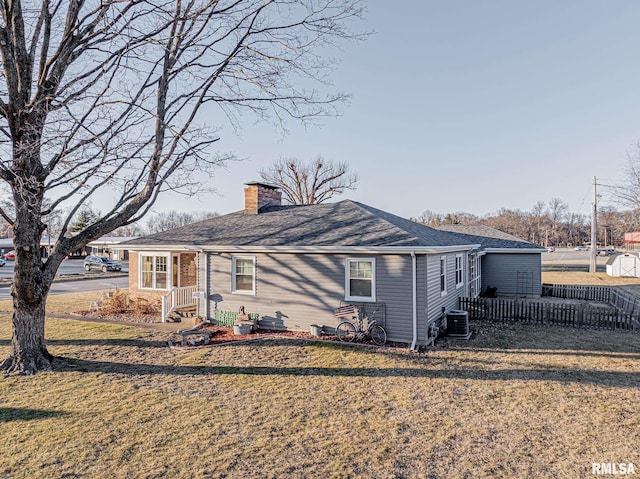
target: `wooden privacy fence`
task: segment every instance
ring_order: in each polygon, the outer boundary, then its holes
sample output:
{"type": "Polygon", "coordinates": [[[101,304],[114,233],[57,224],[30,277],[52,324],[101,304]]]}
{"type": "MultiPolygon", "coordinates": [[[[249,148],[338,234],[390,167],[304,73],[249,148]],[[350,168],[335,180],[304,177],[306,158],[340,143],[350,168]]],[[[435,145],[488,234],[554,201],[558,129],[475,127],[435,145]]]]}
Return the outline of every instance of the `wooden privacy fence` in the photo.
{"type": "Polygon", "coordinates": [[[640,329],[637,316],[632,315],[604,305],[600,306],[585,304],[555,303],[541,300],[504,298],[460,298],[460,309],[468,311],[471,319],[482,320],[489,320],[513,323],[554,325],[577,328],[631,331],[638,333],[640,329]]]}

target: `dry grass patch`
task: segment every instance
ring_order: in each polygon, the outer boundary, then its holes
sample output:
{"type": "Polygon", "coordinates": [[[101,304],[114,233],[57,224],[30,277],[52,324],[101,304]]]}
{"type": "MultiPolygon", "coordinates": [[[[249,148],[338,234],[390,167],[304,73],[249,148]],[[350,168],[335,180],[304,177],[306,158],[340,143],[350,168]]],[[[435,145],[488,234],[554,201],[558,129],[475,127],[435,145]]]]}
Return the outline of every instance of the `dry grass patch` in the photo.
{"type": "MultiPolygon", "coordinates": [[[[483,324],[476,340],[455,342],[420,355],[400,350],[376,350],[301,341],[266,340],[240,345],[172,351],[164,345],[169,334],[114,325],[65,320],[48,320],[47,334],[50,351],[59,358],[54,363],[55,371],[30,378],[14,377],[0,379],[0,426],[4,443],[0,477],[76,478],[309,477],[358,478],[471,477],[591,477],[591,462],[631,462],[640,467],[640,422],[637,408],[640,401],[640,347],[637,335],[517,326],[483,324]]],[[[6,316],[0,320],[0,356],[9,353],[10,322],[6,316]]]]}
{"type": "MultiPolygon", "coordinates": [[[[50,314],[68,314],[83,309],[89,309],[92,301],[96,300],[101,296],[101,291],[94,291],[90,292],[86,292],[67,294],[56,294],[48,296],[46,312],[50,314]]],[[[13,310],[12,301],[10,298],[5,300],[0,300],[0,312],[8,312],[13,310]]]]}
{"type": "Polygon", "coordinates": [[[573,271],[571,272],[554,272],[548,271],[542,273],[542,282],[549,284],[589,285],[604,286],[635,285],[640,285],[640,278],[634,278],[612,277],[603,272],[594,273],[573,271]]]}

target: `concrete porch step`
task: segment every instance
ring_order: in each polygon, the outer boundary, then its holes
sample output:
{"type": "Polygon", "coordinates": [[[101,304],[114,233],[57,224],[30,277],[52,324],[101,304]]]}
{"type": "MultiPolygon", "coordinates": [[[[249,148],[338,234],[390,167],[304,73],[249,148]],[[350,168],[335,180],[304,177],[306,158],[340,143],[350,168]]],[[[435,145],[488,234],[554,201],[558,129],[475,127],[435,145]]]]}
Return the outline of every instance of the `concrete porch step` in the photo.
{"type": "Polygon", "coordinates": [[[166,321],[180,322],[184,319],[192,318],[196,317],[196,306],[190,306],[189,307],[181,308],[169,314],[166,321]]]}

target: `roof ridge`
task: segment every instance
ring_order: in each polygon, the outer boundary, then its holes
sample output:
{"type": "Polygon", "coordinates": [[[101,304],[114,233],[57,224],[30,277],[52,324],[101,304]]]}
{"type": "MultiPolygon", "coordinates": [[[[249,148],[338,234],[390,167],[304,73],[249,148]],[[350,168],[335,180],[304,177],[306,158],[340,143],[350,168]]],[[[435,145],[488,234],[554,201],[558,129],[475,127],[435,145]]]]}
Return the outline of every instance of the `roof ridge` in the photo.
{"type": "Polygon", "coordinates": [[[422,239],[413,232],[406,229],[402,228],[388,220],[388,219],[383,216],[392,216],[404,221],[411,221],[399,216],[359,202],[349,199],[347,199],[340,202],[347,201],[352,203],[360,209],[364,211],[373,217],[385,222],[395,229],[411,236],[411,239],[419,242],[422,239]],[[382,215],[376,215],[371,211],[368,208],[382,213],[382,215]]]}

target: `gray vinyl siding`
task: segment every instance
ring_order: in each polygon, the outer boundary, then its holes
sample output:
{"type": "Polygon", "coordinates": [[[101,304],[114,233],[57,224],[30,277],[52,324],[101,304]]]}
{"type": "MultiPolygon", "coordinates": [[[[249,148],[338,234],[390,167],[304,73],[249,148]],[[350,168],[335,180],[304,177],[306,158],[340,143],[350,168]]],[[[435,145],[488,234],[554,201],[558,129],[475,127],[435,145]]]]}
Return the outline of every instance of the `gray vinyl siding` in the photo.
{"type": "Polygon", "coordinates": [[[377,277],[377,301],[385,303],[386,315],[385,327],[390,340],[411,342],[413,335],[413,298],[412,289],[413,285],[412,264],[412,258],[408,255],[386,255],[377,257],[376,269],[377,277]]]}
{"type": "Polygon", "coordinates": [[[463,286],[456,288],[455,265],[456,252],[440,255],[431,255],[427,256],[427,275],[428,279],[427,288],[427,323],[431,323],[437,321],[440,326],[445,326],[445,322],[442,318],[444,308],[444,313],[459,308],[459,298],[466,296],[466,289],[468,270],[468,262],[467,255],[464,253],[463,262],[463,286]],[[446,276],[447,292],[444,296],[441,294],[440,273],[440,260],[441,256],[446,256],[446,276]]]}
{"type": "Polygon", "coordinates": [[[514,295],[541,296],[541,254],[537,253],[488,253],[482,257],[481,269],[482,273],[481,287],[484,292],[488,286],[497,287],[497,295],[514,295]]]}
{"type": "MultiPolygon", "coordinates": [[[[410,342],[412,337],[412,264],[410,255],[339,255],[317,254],[252,254],[242,253],[237,256],[251,256],[256,258],[256,295],[232,293],[232,253],[207,254],[209,315],[213,316],[215,299],[220,310],[237,311],[242,304],[248,313],[259,313],[261,326],[279,329],[308,330],[311,324],[318,324],[334,328],[339,322],[332,313],[345,299],[345,259],[350,258],[376,258],[376,302],[384,303],[386,310],[386,328],[389,340],[410,342]]],[[[200,275],[204,285],[204,270],[200,275]]],[[[199,266],[204,269],[204,261],[199,266]]]]}

